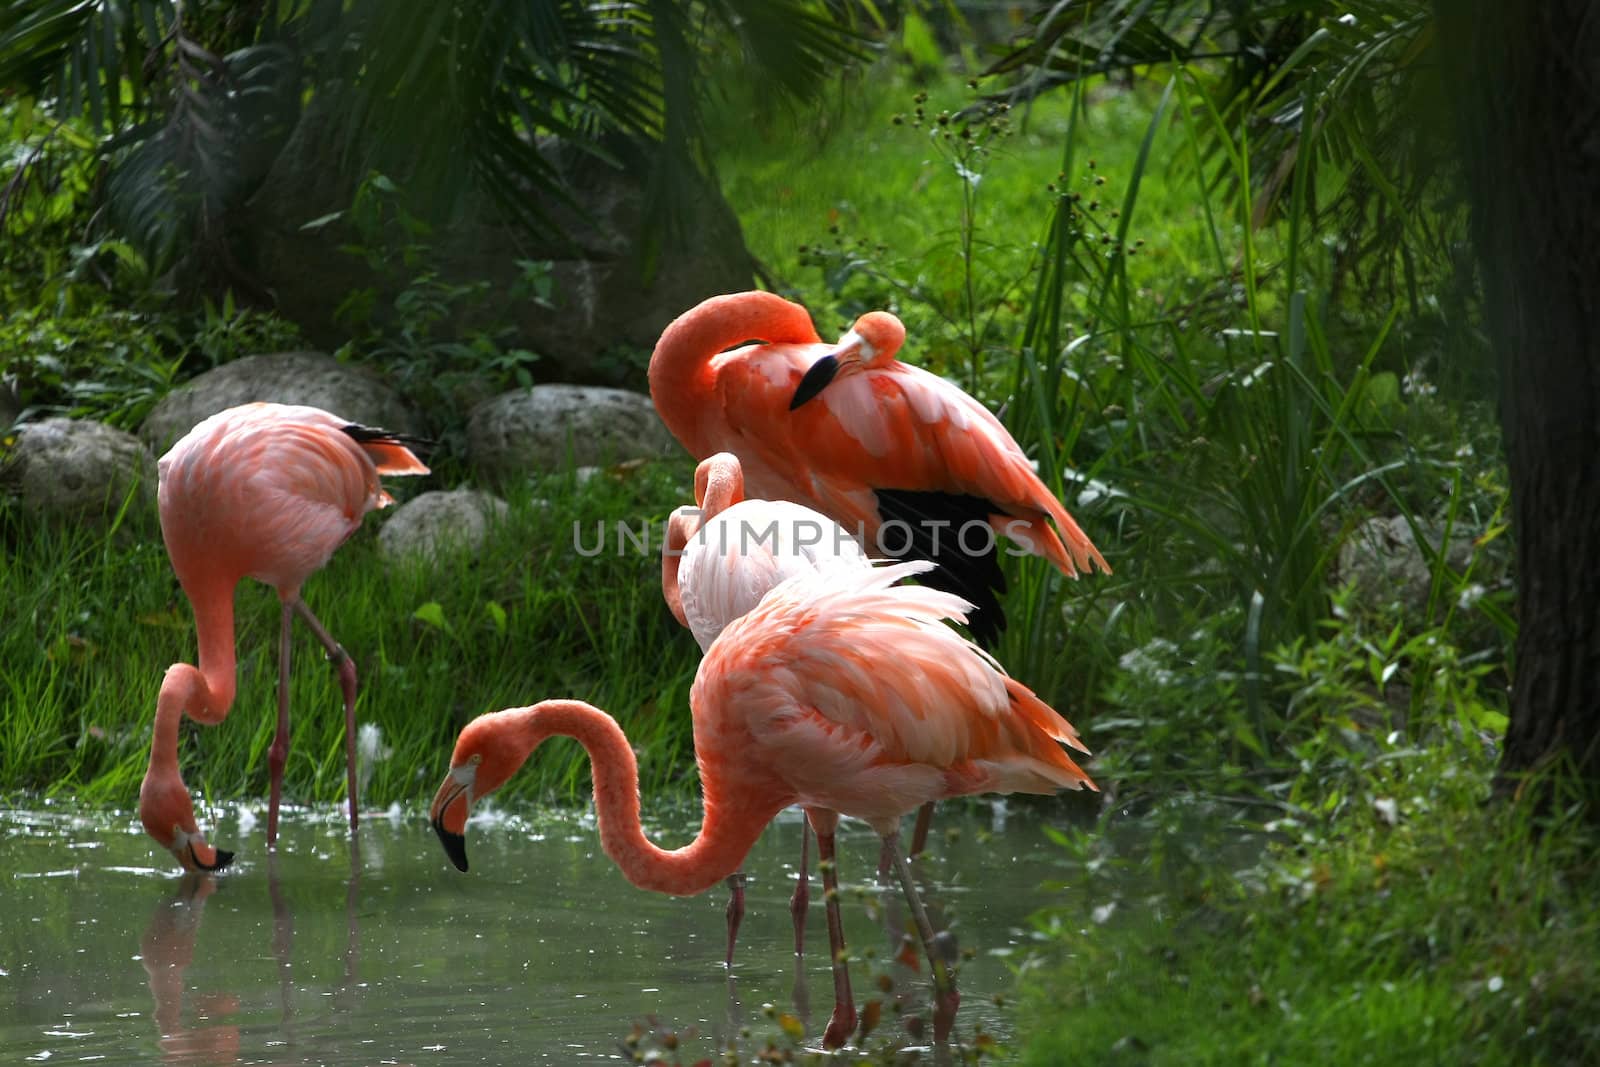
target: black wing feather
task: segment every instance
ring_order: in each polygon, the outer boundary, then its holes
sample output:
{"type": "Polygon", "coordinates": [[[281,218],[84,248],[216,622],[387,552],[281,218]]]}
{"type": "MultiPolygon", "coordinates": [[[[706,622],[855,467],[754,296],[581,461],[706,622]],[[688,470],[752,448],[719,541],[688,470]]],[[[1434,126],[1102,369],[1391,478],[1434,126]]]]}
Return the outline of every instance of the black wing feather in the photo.
{"type": "Polygon", "coordinates": [[[958,595],[976,605],[967,625],[978,645],[992,651],[1007,623],[1000,599],[1008,585],[999,563],[998,542],[992,531],[980,538],[966,537],[967,546],[960,535],[965,524],[977,522],[988,528],[988,517],[1002,510],[988,500],[969,495],[901,489],[875,489],[883,523],[898,521],[910,530],[909,539],[897,528],[880,532],[874,551],[894,554],[896,559],[925,559],[936,563],[937,569],[920,577],[923,584],[958,595]],[[968,552],[968,546],[986,551],[968,552]]]}
{"type": "Polygon", "coordinates": [[[403,445],[407,447],[429,450],[437,444],[432,440],[415,435],[387,430],[355,423],[350,423],[341,427],[342,431],[359,443],[379,443],[403,445]]]}

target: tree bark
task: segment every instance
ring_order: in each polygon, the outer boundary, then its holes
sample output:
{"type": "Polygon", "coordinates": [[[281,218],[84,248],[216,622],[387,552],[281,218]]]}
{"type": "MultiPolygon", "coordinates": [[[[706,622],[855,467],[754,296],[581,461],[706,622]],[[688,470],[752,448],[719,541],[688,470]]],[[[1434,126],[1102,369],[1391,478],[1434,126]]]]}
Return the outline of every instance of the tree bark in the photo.
{"type": "Polygon", "coordinates": [[[1496,786],[1503,793],[1520,794],[1535,770],[1575,771],[1537,779],[1540,800],[1549,800],[1551,786],[1575,784],[1589,801],[1589,817],[1600,819],[1600,448],[1600,16],[1588,0],[1548,0],[1523,5],[1497,0],[1435,0],[1441,57],[1455,116],[1492,341],[1497,352],[1501,387],[1501,417],[1509,467],[1518,585],[1518,630],[1509,725],[1496,786]]]}

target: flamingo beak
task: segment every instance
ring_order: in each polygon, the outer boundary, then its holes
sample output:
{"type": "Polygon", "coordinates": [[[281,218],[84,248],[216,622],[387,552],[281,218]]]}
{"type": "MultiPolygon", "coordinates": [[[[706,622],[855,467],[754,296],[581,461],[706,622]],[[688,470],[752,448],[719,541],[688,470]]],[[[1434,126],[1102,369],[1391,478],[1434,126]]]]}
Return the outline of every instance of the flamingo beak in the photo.
{"type": "Polygon", "coordinates": [[[871,350],[864,339],[852,329],[846,333],[834,349],[821,357],[808,369],[797,386],[790,405],[790,410],[794,411],[817,396],[842,372],[859,363],[865,355],[871,355],[871,350]]]}
{"type": "Polygon", "coordinates": [[[794,411],[818,395],[837,375],[839,368],[839,360],[835,354],[828,354],[818,359],[806,372],[799,383],[789,406],[789,410],[794,411]]]}
{"type": "Polygon", "coordinates": [[[205,841],[202,834],[187,832],[175,826],[171,853],[187,873],[213,873],[223,870],[232,863],[234,856],[232,851],[214,848],[205,841]]]}
{"type": "Polygon", "coordinates": [[[468,870],[464,833],[466,819],[470,806],[471,774],[458,778],[462,771],[474,771],[472,766],[452,770],[438,790],[430,808],[430,821],[447,855],[457,869],[463,872],[468,870]],[[459,818],[451,813],[459,800],[459,818]]]}

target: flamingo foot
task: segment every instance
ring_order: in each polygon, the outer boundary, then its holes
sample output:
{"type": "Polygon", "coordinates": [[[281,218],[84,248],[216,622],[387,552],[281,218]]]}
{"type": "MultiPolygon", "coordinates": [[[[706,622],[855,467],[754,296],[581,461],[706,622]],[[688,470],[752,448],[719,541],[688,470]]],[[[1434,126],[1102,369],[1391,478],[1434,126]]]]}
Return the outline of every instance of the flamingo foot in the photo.
{"type": "Polygon", "coordinates": [[[726,882],[730,892],[729,900],[725,912],[727,924],[727,942],[724,967],[731,968],[738,931],[744,914],[745,876],[741,870],[727,877],[726,882]]]}
{"type": "Polygon", "coordinates": [[[852,1002],[837,1002],[823,1036],[824,1048],[835,1049],[843,1047],[854,1033],[857,1026],[857,1014],[852,1002]]]}

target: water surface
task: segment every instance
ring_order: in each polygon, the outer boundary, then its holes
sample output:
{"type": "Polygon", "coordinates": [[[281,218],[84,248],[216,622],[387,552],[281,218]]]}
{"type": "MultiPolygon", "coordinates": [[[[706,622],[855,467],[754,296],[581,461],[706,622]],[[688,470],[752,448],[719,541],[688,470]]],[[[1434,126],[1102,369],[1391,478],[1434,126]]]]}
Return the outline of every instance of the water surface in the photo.
{"type": "MultiPolygon", "coordinates": [[[[343,821],[331,812],[288,814],[275,857],[266,851],[263,825],[236,809],[210,821],[212,841],[239,852],[235,867],[215,878],[182,878],[127,814],[85,813],[55,805],[0,813],[0,907],[0,1062],[247,1064],[488,1064],[626,1061],[629,1032],[683,1034],[685,1063],[735,1044],[748,1061],[798,1020],[802,1047],[815,1048],[833,1005],[821,887],[813,868],[806,957],[797,964],[788,905],[799,848],[799,813],[787,813],[764,836],[748,861],[747,910],[732,975],[723,969],[725,890],[677,899],[632,888],[604,855],[587,816],[474,819],[467,832],[471,872],[455,872],[418,811],[366,818],[354,848],[343,821]]],[[[964,953],[957,1037],[970,1039],[979,1027],[1003,1040],[1012,1032],[1009,1010],[995,999],[1015,991],[1014,972],[1035,940],[1028,916],[1072,893],[1073,867],[1039,821],[986,803],[942,807],[920,873],[935,928],[952,930],[964,953]]],[[[839,858],[856,1002],[884,1001],[879,1033],[916,1045],[902,1020],[928,1010],[927,973],[895,960],[906,922],[899,889],[876,884],[878,841],[867,827],[841,824],[839,858]]],[[[650,827],[664,846],[686,843],[698,819],[689,816],[650,827]]]]}

